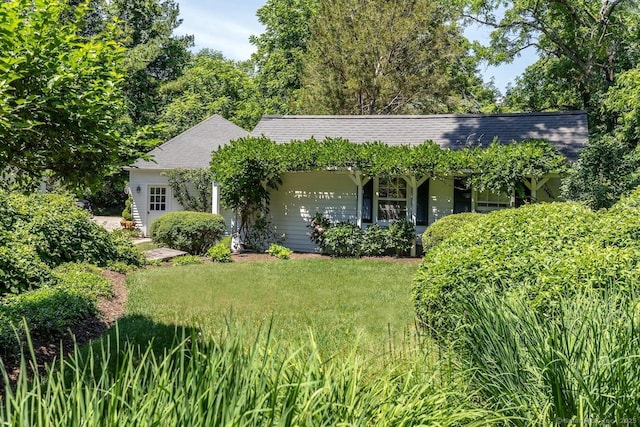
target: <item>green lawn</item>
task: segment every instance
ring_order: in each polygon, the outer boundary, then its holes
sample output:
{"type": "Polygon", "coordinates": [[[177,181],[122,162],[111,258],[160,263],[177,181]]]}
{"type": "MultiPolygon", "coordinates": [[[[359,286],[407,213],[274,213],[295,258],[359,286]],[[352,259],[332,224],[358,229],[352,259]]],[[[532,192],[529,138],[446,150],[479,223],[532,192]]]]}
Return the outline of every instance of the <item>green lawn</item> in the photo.
{"type": "Polygon", "coordinates": [[[419,263],[350,259],[303,259],[283,261],[262,261],[152,268],[135,273],[128,278],[129,296],[126,318],[121,321],[121,334],[140,334],[140,341],[151,335],[160,341],[163,334],[173,335],[174,326],[195,326],[205,333],[214,333],[220,330],[230,318],[248,328],[268,325],[272,319],[272,333],[279,339],[296,344],[307,341],[311,332],[322,351],[332,352],[351,349],[358,339],[362,348],[375,353],[381,352],[393,345],[394,350],[406,342],[406,335],[414,330],[414,310],[410,295],[410,283],[419,263]]]}

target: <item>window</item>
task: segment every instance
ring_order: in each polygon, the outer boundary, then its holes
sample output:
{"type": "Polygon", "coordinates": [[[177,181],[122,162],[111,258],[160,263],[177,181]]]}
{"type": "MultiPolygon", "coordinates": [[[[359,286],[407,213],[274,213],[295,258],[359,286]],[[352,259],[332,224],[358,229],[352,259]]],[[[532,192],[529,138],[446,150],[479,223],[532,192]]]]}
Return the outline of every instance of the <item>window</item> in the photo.
{"type": "Polygon", "coordinates": [[[370,179],[363,187],[362,210],[362,222],[367,223],[372,223],[373,219],[373,191],[374,193],[373,184],[374,180],[370,179]]]}
{"type": "Polygon", "coordinates": [[[166,211],[166,187],[149,187],[149,211],[166,211]]]}
{"type": "Polygon", "coordinates": [[[511,197],[507,195],[493,193],[488,191],[484,191],[482,192],[478,192],[477,195],[476,208],[480,211],[488,211],[500,209],[509,207],[511,202],[511,197]]]}
{"type": "Polygon", "coordinates": [[[467,186],[467,185],[464,179],[456,178],[454,181],[454,209],[453,213],[471,212],[472,208],[472,197],[471,188],[467,186]]]}
{"type": "Polygon", "coordinates": [[[405,180],[401,178],[396,177],[394,178],[380,178],[378,188],[378,221],[391,221],[403,218],[406,218],[407,210],[407,184],[405,180]]]}
{"type": "Polygon", "coordinates": [[[417,188],[417,202],[416,221],[416,225],[428,225],[429,213],[429,180],[427,180],[417,188]]]}

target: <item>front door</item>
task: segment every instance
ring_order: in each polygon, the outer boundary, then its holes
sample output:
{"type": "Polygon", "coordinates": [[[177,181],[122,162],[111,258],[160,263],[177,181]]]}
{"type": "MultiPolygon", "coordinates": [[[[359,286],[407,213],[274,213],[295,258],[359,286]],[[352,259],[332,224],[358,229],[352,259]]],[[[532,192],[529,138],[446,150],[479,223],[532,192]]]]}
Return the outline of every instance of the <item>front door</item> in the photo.
{"type": "MultiPolygon", "coordinates": [[[[151,185],[148,187],[147,200],[147,227],[149,227],[154,220],[168,211],[169,207],[168,200],[169,202],[169,190],[167,186],[155,185],[151,185]]],[[[149,228],[148,228],[146,234],[149,235],[149,228]]]]}

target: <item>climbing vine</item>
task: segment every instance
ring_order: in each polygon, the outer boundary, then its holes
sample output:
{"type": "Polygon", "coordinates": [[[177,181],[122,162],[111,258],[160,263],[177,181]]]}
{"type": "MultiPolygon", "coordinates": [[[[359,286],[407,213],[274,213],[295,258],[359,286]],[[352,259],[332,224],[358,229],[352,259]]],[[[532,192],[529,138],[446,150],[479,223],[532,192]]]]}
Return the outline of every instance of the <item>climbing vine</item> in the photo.
{"type": "Polygon", "coordinates": [[[248,226],[252,217],[268,210],[269,190],[278,188],[282,173],[296,171],[347,169],[358,171],[367,176],[401,176],[430,177],[465,176],[468,184],[478,189],[510,194],[514,190],[516,183],[526,178],[539,179],[548,174],[565,172],[568,166],[566,160],[555,147],[542,140],[535,140],[503,144],[495,141],[485,148],[468,147],[457,150],[443,149],[432,140],[416,146],[390,146],[381,142],[372,142],[357,144],[341,138],[327,138],[322,141],[315,140],[293,141],[287,144],[277,144],[265,137],[246,137],[234,141],[212,153],[211,169],[214,181],[220,184],[221,200],[225,206],[239,213],[242,226],[248,226]]]}
{"type": "Polygon", "coordinates": [[[212,181],[210,171],[206,169],[198,169],[194,170],[186,169],[176,169],[163,172],[166,177],[174,195],[186,211],[211,212],[212,198],[212,181]]]}

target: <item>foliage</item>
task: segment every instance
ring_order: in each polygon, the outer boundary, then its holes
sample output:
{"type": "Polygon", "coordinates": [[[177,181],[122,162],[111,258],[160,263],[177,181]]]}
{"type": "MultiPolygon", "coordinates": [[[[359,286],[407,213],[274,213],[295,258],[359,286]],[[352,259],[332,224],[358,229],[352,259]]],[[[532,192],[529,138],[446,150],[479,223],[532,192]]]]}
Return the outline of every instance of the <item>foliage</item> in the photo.
{"type": "Polygon", "coordinates": [[[601,112],[604,115],[615,121],[614,126],[614,135],[622,141],[626,142],[627,146],[631,149],[635,149],[640,143],[640,100],[638,96],[640,89],[640,64],[634,68],[626,71],[618,75],[614,85],[610,87],[603,102],[601,112]]]}
{"type": "Polygon", "coordinates": [[[628,193],[640,184],[640,154],[637,149],[630,149],[624,141],[608,135],[591,138],[588,145],[582,150],[579,160],[571,169],[567,177],[563,181],[562,194],[565,199],[585,202],[594,209],[607,208],[611,206],[622,196],[628,193]]]}
{"type": "Polygon", "coordinates": [[[5,296],[0,302],[0,353],[10,357],[15,356],[20,352],[20,343],[24,338],[24,330],[21,326],[21,322],[25,322],[31,332],[40,336],[48,336],[61,333],[74,324],[96,313],[97,309],[96,303],[98,298],[107,298],[112,296],[112,285],[101,273],[96,267],[86,264],[75,264],[71,263],[60,266],[53,270],[53,275],[56,279],[57,284],[25,292],[18,295],[5,296]]]}
{"type": "Polygon", "coordinates": [[[307,46],[310,35],[310,23],[316,9],[318,0],[268,0],[256,13],[258,20],[265,28],[265,32],[257,36],[251,36],[250,41],[257,49],[252,56],[252,61],[256,68],[254,80],[260,95],[260,102],[265,114],[294,114],[297,110],[297,97],[302,85],[302,76],[307,46]]]}
{"type": "Polygon", "coordinates": [[[193,255],[182,255],[172,259],[172,264],[176,266],[202,264],[202,260],[199,256],[193,255]]]}
{"type": "Polygon", "coordinates": [[[414,245],[416,236],[415,231],[415,227],[411,222],[403,218],[391,222],[388,229],[388,247],[396,251],[396,256],[401,256],[407,253],[412,246],[414,245]]]}
{"type": "MultiPolygon", "coordinates": [[[[635,66],[640,58],[640,51],[637,47],[637,28],[640,22],[640,15],[637,2],[630,0],[603,2],[599,0],[584,0],[552,2],[540,2],[533,0],[516,0],[505,3],[500,0],[467,0],[469,17],[494,28],[491,37],[491,46],[483,51],[492,63],[509,62],[523,50],[531,46],[535,47],[540,57],[536,70],[544,69],[548,76],[532,87],[544,103],[544,96],[549,89],[548,84],[553,88],[551,98],[570,100],[577,91],[578,99],[571,103],[582,109],[588,109],[593,126],[601,123],[597,113],[602,95],[615,80],[617,74],[635,66]]],[[[535,84],[535,79],[527,76],[527,81],[535,84]]],[[[540,106],[536,106],[536,111],[540,111],[540,106]]]]}
{"type": "Polygon", "coordinates": [[[363,237],[362,230],[356,224],[348,223],[339,223],[325,230],[324,235],[323,247],[321,247],[322,251],[336,257],[357,257],[361,255],[361,248],[363,237]]]}
{"type": "Polygon", "coordinates": [[[132,206],[132,198],[128,197],[125,202],[125,206],[121,214],[123,220],[128,221],[133,221],[132,206]]]}
{"type": "Polygon", "coordinates": [[[120,213],[125,205],[126,201],[129,196],[125,190],[129,176],[128,171],[122,171],[104,179],[102,186],[97,189],[88,190],[81,196],[90,202],[95,215],[116,216],[120,213]]]}
{"type": "Polygon", "coordinates": [[[483,214],[468,212],[445,216],[427,227],[422,236],[421,241],[424,252],[426,252],[432,248],[437,246],[450,236],[458,232],[464,232],[462,227],[473,227],[477,221],[481,220],[483,214]]]}
{"type": "Polygon", "coordinates": [[[304,426],[327,425],[478,425],[497,421],[497,415],[473,407],[471,397],[431,372],[425,373],[417,363],[383,371],[377,376],[368,375],[366,369],[369,359],[362,361],[355,352],[339,364],[322,357],[312,337],[299,348],[289,349],[271,339],[268,327],[254,336],[232,325],[212,337],[202,337],[195,331],[180,334],[159,354],[150,342],[140,343],[130,340],[120,343],[102,342],[82,353],[77,347],[66,362],[47,368],[42,377],[37,376],[31,381],[23,374],[14,387],[7,386],[0,422],[46,427],[72,424],[79,419],[91,424],[139,425],[144,423],[174,425],[184,424],[185,420],[194,425],[232,425],[242,427],[270,424],[304,426]],[[47,417],[37,417],[46,410],[47,417]],[[197,405],[186,403],[198,401],[197,405]]]}
{"type": "Polygon", "coordinates": [[[529,307],[528,301],[520,295],[506,298],[498,292],[489,289],[471,297],[461,303],[465,313],[464,326],[458,329],[465,367],[473,373],[473,387],[479,390],[488,409],[504,409],[514,425],[551,425],[555,423],[579,424],[585,420],[608,420],[618,424],[633,423],[640,418],[636,397],[640,391],[640,367],[635,360],[640,351],[640,322],[637,292],[630,296],[621,295],[615,288],[608,288],[603,295],[586,292],[569,297],[560,297],[558,312],[551,318],[541,316],[529,307]]]}
{"type": "Polygon", "coordinates": [[[178,168],[176,169],[168,170],[161,173],[166,177],[174,195],[182,207],[187,211],[206,212],[210,212],[212,204],[212,182],[210,170],[204,169],[198,169],[194,170],[178,168]]]}
{"type": "Polygon", "coordinates": [[[127,50],[125,55],[126,77],[124,89],[128,107],[127,119],[120,125],[125,128],[140,129],[158,124],[163,102],[158,89],[163,83],[178,78],[191,57],[189,49],[193,44],[193,36],[172,34],[174,30],[183,22],[179,17],[179,5],[173,0],[114,0],[108,2],[105,7],[97,11],[106,21],[115,20],[116,24],[113,35],[127,50]]]}
{"type": "Polygon", "coordinates": [[[107,278],[102,275],[101,269],[93,265],[85,263],[67,263],[59,266],[53,270],[53,274],[58,281],[55,287],[69,292],[81,294],[95,299],[102,298],[109,298],[113,297],[113,285],[107,278]]]}
{"type": "Polygon", "coordinates": [[[213,262],[226,263],[232,261],[231,256],[231,252],[230,248],[231,244],[231,236],[227,236],[221,240],[209,249],[206,253],[207,257],[211,258],[213,262]]]}
{"type": "Polygon", "coordinates": [[[0,247],[0,295],[7,293],[19,293],[30,289],[42,287],[55,282],[55,280],[51,275],[50,267],[40,259],[34,246],[23,242],[29,239],[25,233],[20,233],[12,232],[5,235],[6,240],[0,247]]]}
{"type": "Polygon", "coordinates": [[[277,240],[276,230],[270,218],[265,215],[259,215],[254,221],[248,233],[246,234],[244,242],[244,247],[257,252],[263,252],[268,248],[270,244],[277,240]]]}
{"type": "Polygon", "coordinates": [[[314,242],[317,246],[322,247],[324,240],[324,232],[332,225],[330,219],[324,216],[323,212],[316,212],[309,224],[306,226],[312,230],[308,235],[310,240],[314,242]]]}
{"type": "Polygon", "coordinates": [[[496,211],[478,218],[473,226],[464,227],[427,252],[413,285],[413,293],[419,318],[436,334],[448,335],[462,318],[461,304],[472,296],[492,287],[501,294],[508,295],[516,293],[523,296],[531,308],[544,315],[549,315],[559,310],[559,297],[572,295],[583,290],[613,289],[624,293],[636,288],[640,282],[640,253],[637,241],[632,237],[640,233],[634,219],[636,212],[621,205],[607,212],[595,213],[583,205],[574,203],[531,204],[518,209],[496,211]]]}
{"type": "Polygon", "coordinates": [[[144,261],[141,253],[134,248],[129,238],[115,233],[109,234],[101,227],[92,221],[86,211],[76,206],[74,197],[67,195],[45,194],[34,194],[27,196],[18,194],[6,195],[0,192],[0,210],[4,214],[0,229],[0,293],[19,293],[26,290],[56,284],[56,278],[51,275],[50,269],[66,262],[88,262],[103,266],[115,261],[119,261],[134,265],[142,265],[144,261]]]}
{"type": "Polygon", "coordinates": [[[280,175],[283,167],[279,160],[278,151],[274,142],[264,137],[247,137],[232,141],[227,145],[221,147],[212,154],[211,168],[214,182],[220,183],[220,199],[227,208],[236,212],[240,217],[239,227],[237,231],[245,236],[249,233],[252,222],[259,216],[265,214],[268,209],[269,189],[276,189],[280,183],[280,175]]]}
{"type": "Polygon", "coordinates": [[[219,215],[199,212],[179,211],[166,213],[151,223],[150,232],[154,242],[163,244],[171,248],[188,252],[193,255],[202,255],[221,238],[225,230],[225,226],[224,219],[219,215]]]}
{"type": "Polygon", "coordinates": [[[164,134],[165,139],[171,138],[192,127],[213,114],[217,114],[245,129],[252,129],[258,121],[261,115],[261,109],[258,103],[258,97],[254,81],[250,75],[251,70],[245,64],[226,59],[220,53],[207,50],[202,50],[195,55],[185,67],[181,76],[162,85],[159,90],[166,103],[159,120],[165,123],[164,134]]]}
{"type": "Polygon", "coordinates": [[[214,181],[220,184],[222,204],[240,214],[240,232],[248,233],[251,222],[268,210],[269,190],[277,189],[283,172],[349,168],[362,171],[365,176],[396,176],[405,174],[422,177],[441,177],[455,175],[467,175],[467,181],[480,191],[488,190],[510,194],[515,188],[516,183],[527,177],[540,178],[551,172],[563,172],[566,168],[566,161],[553,146],[540,140],[508,144],[501,144],[495,140],[487,148],[467,147],[454,151],[441,149],[436,143],[430,141],[414,146],[391,146],[378,142],[358,144],[339,138],[327,138],[321,142],[312,139],[284,144],[278,144],[264,137],[248,137],[233,141],[228,145],[221,147],[212,154],[211,168],[214,181]]]}
{"type": "Polygon", "coordinates": [[[470,47],[456,23],[458,15],[457,6],[450,3],[421,0],[398,2],[381,2],[373,0],[319,0],[317,11],[312,18],[303,85],[302,110],[310,114],[419,114],[456,111],[458,106],[452,104],[461,102],[460,94],[472,95],[466,84],[480,84],[477,80],[465,78],[467,73],[476,76],[476,69],[465,56],[470,47]]]}
{"type": "Polygon", "coordinates": [[[289,259],[290,255],[293,253],[292,250],[281,245],[276,243],[272,243],[269,247],[266,252],[270,255],[283,260],[288,259],[289,259]]]}
{"type": "Polygon", "coordinates": [[[384,256],[389,248],[389,237],[388,229],[383,228],[378,224],[373,224],[366,228],[363,234],[362,247],[362,254],[366,256],[384,256]]]}
{"type": "Polygon", "coordinates": [[[3,3],[0,13],[0,50],[2,57],[0,71],[4,77],[0,85],[0,138],[3,142],[0,148],[0,170],[10,169],[20,180],[21,176],[39,179],[45,171],[50,170],[53,177],[73,186],[96,185],[106,175],[117,170],[142,154],[135,146],[133,139],[120,133],[118,123],[126,108],[121,89],[124,82],[123,65],[123,49],[105,34],[89,37],[81,35],[85,6],[73,10],[63,0],[12,0],[3,3]],[[66,15],[72,19],[60,19],[66,15]]]}

